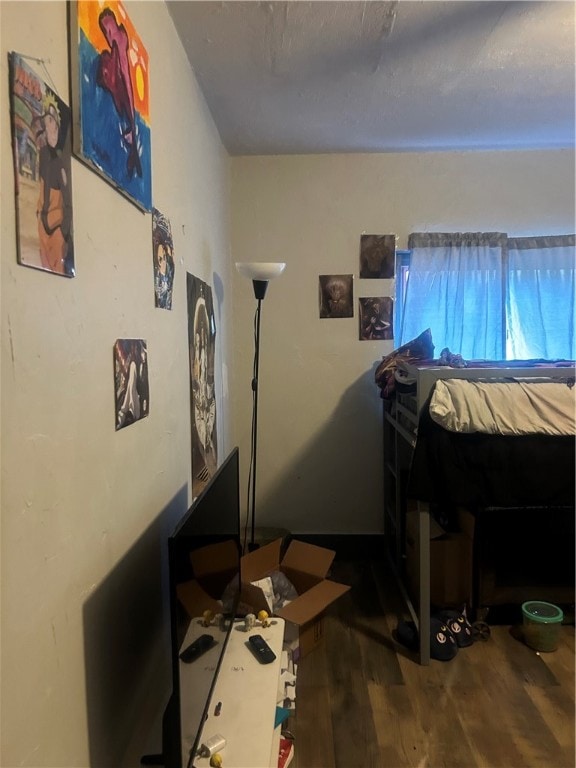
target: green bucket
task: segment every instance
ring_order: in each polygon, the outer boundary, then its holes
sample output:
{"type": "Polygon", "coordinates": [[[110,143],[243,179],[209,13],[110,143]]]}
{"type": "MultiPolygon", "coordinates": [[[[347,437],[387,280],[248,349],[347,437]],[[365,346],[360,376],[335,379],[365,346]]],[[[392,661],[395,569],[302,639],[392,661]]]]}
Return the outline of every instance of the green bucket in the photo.
{"type": "Polygon", "coordinates": [[[563,612],[558,606],[547,602],[539,601],[529,601],[522,604],[524,639],[527,645],[538,652],[552,652],[557,649],[560,636],[560,629],[564,617],[563,612]]]}

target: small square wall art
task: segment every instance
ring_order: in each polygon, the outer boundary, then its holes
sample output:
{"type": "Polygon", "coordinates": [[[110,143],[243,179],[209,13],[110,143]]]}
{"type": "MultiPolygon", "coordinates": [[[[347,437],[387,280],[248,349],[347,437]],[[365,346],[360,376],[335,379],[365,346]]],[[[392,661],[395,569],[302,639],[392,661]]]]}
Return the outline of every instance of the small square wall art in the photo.
{"type": "Polygon", "coordinates": [[[368,297],[359,299],[360,334],[359,340],[393,340],[393,301],[391,297],[368,297]]]}
{"type": "Polygon", "coordinates": [[[353,317],[353,275],[319,275],[319,306],[320,318],[342,318],[353,317]]]}
{"type": "Polygon", "coordinates": [[[128,426],[149,415],[149,388],[147,342],[142,339],[117,339],[114,345],[114,371],[115,379],[116,431],[128,426]]]}
{"type": "Polygon", "coordinates": [[[395,263],[396,235],[392,234],[386,234],[384,235],[361,235],[360,244],[360,278],[366,278],[387,279],[394,278],[395,272],[395,263]]]}

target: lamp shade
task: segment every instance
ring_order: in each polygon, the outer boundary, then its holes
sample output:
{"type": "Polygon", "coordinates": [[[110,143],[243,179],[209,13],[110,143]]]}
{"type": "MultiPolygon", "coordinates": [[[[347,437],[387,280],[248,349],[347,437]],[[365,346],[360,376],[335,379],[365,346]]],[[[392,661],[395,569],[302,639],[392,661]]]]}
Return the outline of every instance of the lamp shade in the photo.
{"type": "Polygon", "coordinates": [[[236,262],[236,268],[240,274],[250,279],[258,281],[268,281],[282,274],[286,266],[286,263],[274,262],[236,262]]]}

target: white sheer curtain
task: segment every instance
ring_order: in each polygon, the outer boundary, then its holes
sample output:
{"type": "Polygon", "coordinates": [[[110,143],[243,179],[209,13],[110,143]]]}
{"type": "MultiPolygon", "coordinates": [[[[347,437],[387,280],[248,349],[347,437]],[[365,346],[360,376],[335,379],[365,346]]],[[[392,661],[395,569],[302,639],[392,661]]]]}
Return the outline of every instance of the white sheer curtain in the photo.
{"type": "Polygon", "coordinates": [[[408,246],[411,252],[409,271],[403,307],[400,334],[400,344],[407,342],[429,327],[435,347],[435,356],[439,357],[441,350],[447,347],[453,354],[461,354],[464,359],[503,359],[505,334],[504,293],[505,278],[504,261],[507,237],[504,233],[414,233],[409,236],[408,246]]]}
{"type": "Polygon", "coordinates": [[[575,235],[541,237],[513,238],[508,239],[508,288],[506,305],[508,330],[506,346],[507,359],[576,359],[575,314],[575,235]]]}

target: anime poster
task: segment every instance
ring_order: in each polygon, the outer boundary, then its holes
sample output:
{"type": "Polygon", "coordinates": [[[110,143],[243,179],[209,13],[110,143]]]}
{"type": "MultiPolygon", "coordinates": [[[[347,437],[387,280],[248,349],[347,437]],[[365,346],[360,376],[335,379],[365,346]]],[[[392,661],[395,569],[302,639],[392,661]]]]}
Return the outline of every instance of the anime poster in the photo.
{"type": "Polygon", "coordinates": [[[391,297],[373,297],[369,298],[359,298],[360,333],[359,340],[393,340],[393,301],[391,297]]]}
{"type": "Polygon", "coordinates": [[[143,211],[151,210],[151,139],[149,105],[149,64],[147,52],[122,3],[117,0],[98,2],[91,0],[79,0],[70,4],[71,57],[74,131],[73,136],[73,150],[75,155],[114,186],[143,211]]]}
{"type": "Polygon", "coordinates": [[[162,213],[153,207],[152,212],[152,233],[155,307],[170,310],[172,309],[172,297],[175,266],[173,252],[173,243],[170,222],[162,213]]]}
{"type": "Polygon", "coordinates": [[[215,396],[215,341],[216,331],[211,287],[187,272],[188,330],[189,346],[191,406],[192,492],[193,498],[197,496],[217,469],[216,397],[215,396]]]}
{"type": "Polygon", "coordinates": [[[27,64],[24,57],[16,53],[9,53],[12,139],[16,199],[18,263],[71,278],[75,275],[72,217],[71,159],[71,110],[59,97],[27,64]]]}
{"type": "Polygon", "coordinates": [[[149,390],[147,342],[141,339],[119,339],[115,342],[114,351],[115,398],[116,431],[128,426],[148,415],[149,411],[149,390]]]}
{"type": "Polygon", "coordinates": [[[361,235],[360,252],[360,278],[394,278],[395,272],[396,235],[392,234],[385,235],[361,235]]]}
{"type": "Polygon", "coordinates": [[[336,318],[353,317],[353,275],[319,275],[319,312],[320,318],[336,318]]]}

